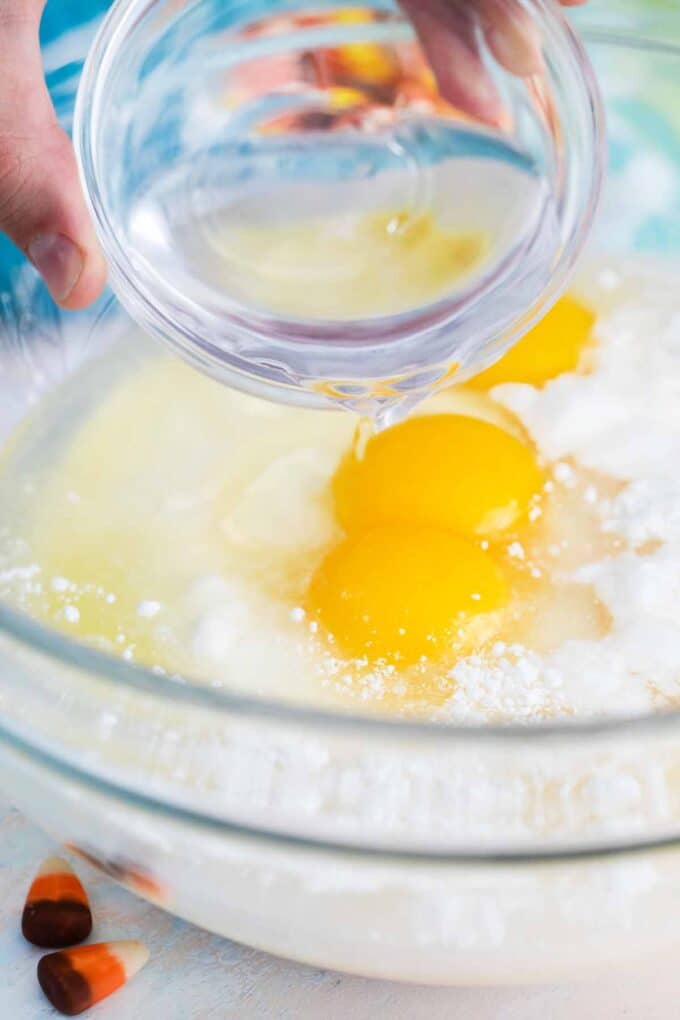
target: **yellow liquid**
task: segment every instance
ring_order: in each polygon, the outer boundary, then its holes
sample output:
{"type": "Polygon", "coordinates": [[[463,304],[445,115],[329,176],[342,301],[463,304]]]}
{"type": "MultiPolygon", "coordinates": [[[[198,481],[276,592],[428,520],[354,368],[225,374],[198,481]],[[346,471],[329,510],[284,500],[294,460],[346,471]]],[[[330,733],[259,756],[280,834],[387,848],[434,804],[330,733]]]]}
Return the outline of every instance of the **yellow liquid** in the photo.
{"type": "Polygon", "coordinates": [[[404,312],[445,298],[482,264],[490,248],[489,239],[480,233],[460,233],[445,229],[431,213],[409,213],[393,210],[367,215],[345,214],[264,226],[234,224],[217,232],[212,238],[230,278],[230,286],[246,303],[291,316],[322,319],[360,318],[404,312]]]}

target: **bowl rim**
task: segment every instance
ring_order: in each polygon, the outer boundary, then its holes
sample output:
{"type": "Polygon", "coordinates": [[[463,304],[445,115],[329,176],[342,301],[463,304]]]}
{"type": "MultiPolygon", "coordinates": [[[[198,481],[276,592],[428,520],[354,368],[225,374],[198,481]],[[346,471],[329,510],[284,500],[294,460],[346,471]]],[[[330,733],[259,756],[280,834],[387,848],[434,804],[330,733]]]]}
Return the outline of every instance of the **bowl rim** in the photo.
{"type": "Polygon", "coordinates": [[[12,755],[29,758],[30,765],[59,775],[68,782],[91,788],[97,795],[123,802],[135,811],[167,818],[172,822],[215,835],[224,835],[270,849],[274,847],[298,853],[336,855],[362,860],[380,861],[395,866],[471,866],[482,868],[551,865],[564,861],[579,862],[615,860],[624,856],[670,851],[680,847],[680,837],[672,836],[630,840],[622,843],[598,842],[581,846],[573,844],[504,851],[495,847],[489,849],[452,851],[447,850],[398,848],[385,845],[340,841],[325,837],[319,839],[276,829],[250,826],[193,809],[129,787],[111,777],[89,771],[83,766],[60,757],[52,751],[35,745],[22,736],[9,730],[0,724],[0,745],[4,744],[12,755]]]}
{"type": "Polygon", "coordinates": [[[0,631],[30,650],[43,654],[65,666],[88,672],[141,693],[172,702],[247,718],[273,721],[332,731],[353,729],[361,733],[405,737],[411,740],[450,744],[453,740],[468,743],[499,744],[510,743],[537,744],[558,738],[601,737],[613,734],[643,735],[650,730],[670,730],[680,723],[680,709],[612,717],[591,717],[575,720],[567,718],[535,723],[446,724],[430,721],[413,721],[399,717],[379,716],[312,707],[281,699],[244,694],[209,686],[206,682],[186,674],[160,675],[151,668],[131,662],[72,638],[18,610],[14,610],[0,602],[0,631]]]}

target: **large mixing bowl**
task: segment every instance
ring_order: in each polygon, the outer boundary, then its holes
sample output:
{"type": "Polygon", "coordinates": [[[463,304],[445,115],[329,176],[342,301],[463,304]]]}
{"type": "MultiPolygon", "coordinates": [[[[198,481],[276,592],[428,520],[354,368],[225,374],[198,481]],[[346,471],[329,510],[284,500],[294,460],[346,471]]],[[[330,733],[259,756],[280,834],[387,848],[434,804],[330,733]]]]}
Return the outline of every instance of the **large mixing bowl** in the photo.
{"type": "MultiPolygon", "coordinates": [[[[454,728],[333,715],[253,700],[159,676],[68,640],[4,606],[0,608],[0,773],[6,794],[37,823],[141,895],[200,925],[251,945],[311,963],[368,975],[435,983],[501,983],[556,980],[668,948],[680,939],[680,919],[673,908],[680,888],[680,714],[612,721],[515,728],[454,728]]],[[[608,194],[592,247],[621,255],[644,252],[669,263],[680,251],[680,112],[676,100],[680,68],[680,16],[643,4],[643,21],[629,5],[609,3],[588,9],[581,21],[607,100],[611,134],[611,169],[608,194]]],[[[11,283],[0,295],[0,408],[3,439],[86,358],[95,358],[110,328],[91,331],[89,318],[59,319],[29,267],[15,263],[11,283]]],[[[54,82],[68,107],[74,82],[62,75],[54,82]]]]}

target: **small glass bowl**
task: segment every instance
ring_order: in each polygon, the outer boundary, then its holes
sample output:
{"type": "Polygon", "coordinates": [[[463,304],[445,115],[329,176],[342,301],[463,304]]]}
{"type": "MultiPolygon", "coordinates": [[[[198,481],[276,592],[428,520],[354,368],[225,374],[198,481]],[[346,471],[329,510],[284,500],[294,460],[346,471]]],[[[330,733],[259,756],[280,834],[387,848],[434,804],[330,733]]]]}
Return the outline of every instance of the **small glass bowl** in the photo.
{"type": "Polygon", "coordinates": [[[603,162],[603,116],[596,82],[583,49],[553,1],[520,0],[540,38],[546,71],[528,78],[514,77],[493,61],[477,28],[479,50],[503,103],[502,125],[485,124],[444,101],[410,24],[389,0],[372,0],[359,6],[332,0],[117,0],[98,34],[83,72],[73,129],[85,188],[111,272],[112,288],[134,318],[199,368],[234,386],[274,398],[315,405],[339,401],[365,414],[398,414],[438,387],[484,368],[503,353],[557,298],[589,230],[600,190],[603,162]],[[423,265],[444,249],[451,264],[436,285],[413,283],[423,265]],[[414,273],[398,269],[399,258],[410,248],[414,273]]]}

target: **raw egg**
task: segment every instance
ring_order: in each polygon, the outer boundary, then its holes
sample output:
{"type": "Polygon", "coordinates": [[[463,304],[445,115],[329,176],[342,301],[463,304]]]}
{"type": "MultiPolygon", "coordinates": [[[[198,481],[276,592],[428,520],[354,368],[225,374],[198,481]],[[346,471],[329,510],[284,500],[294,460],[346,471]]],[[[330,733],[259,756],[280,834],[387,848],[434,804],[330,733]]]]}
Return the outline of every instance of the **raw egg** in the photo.
{"type": "Polygon", "coordinates": [[[541,491],[544,479],[533,450],[529,444],[490,422],[455,414],[434,414],[410,419],[369,439],[363,452],[356,447],[342,461],[332,482],[337,519],[349,535],[389,523],[450,530],[466,536],[494,537],[517,523],[527,512],[534,497],[541,491]]]}
{"type": "Polygon", "coordinates": [[[307,609],[336,641],[340,651],[349,658],[394,662],[407,665],[438,655],[445,647],[464,647],[473,632],[478,641],[480,634],[473,624],[507,604],[508,592],[503,573],[492,557],[472,542],[443,529],[406,524],[391,524],[351,536],[331,550],[314,575],[308,592],[307,609]]]}
{"type": "Polygon", "coordinates": [[[561,375],[578,369],[582,355],[590,340],[596,316],[588,307],[574,297],[565,296],[554,306],[552,310],[501,359],[494,365],[474,378],[469,385],[485,390],[504,383],[524,383],[540,386],[561,375]]]}

